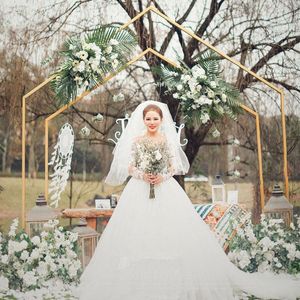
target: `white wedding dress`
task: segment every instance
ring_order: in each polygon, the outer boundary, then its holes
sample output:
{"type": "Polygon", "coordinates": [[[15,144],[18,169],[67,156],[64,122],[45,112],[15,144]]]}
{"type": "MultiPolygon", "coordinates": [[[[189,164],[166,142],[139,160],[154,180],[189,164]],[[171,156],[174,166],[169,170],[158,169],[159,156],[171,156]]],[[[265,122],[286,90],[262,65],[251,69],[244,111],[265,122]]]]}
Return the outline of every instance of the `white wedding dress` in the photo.
{"type": "Polygon", "coordinates": [[[117,205],[99,241],[93,257],[81,277],[81,283],[76,292],[77,296],[82,300],[212,300],[241,299],[237,295],[243,291],[264,299],[295,299],[300,296],[300,279],[296,280],[290,275],[277,275],[270,273],[247,273],[240,270],[230,261],[207,224],[199,217],[186,193],[174,178],[170,177],[161,183],[155,186],[155,199],[149,199],[149,183],[139,179],[132,177],[124,188],[117,205]]]}

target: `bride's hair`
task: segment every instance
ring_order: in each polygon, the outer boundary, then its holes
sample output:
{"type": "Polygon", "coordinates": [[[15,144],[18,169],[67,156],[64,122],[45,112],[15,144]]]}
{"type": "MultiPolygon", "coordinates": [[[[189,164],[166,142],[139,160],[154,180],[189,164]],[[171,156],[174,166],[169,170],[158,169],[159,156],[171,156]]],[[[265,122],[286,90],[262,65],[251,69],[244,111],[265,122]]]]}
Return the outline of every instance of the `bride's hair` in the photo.
{"type": "Polygon", "coordinates": [[[161,108],[154,104],[151,104],[147,106],[143,109],[143,119],[144,119],[146,114],[148,114],[146,113],[150,111],[154,111],[156,112],[160,115],[161,119],[163,118],[163,114],[161,108]]]}

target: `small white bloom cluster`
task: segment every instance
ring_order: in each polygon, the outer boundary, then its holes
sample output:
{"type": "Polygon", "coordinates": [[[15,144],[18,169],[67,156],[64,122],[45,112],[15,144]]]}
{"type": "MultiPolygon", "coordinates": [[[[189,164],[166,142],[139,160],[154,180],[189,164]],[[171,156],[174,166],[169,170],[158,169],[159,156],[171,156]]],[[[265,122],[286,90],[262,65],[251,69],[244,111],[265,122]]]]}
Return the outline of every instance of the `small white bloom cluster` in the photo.
{"type": "Polygon", "coordinates": [[[299,242],[300,238],[300,218],[298,217],[295,223],[291,223],[289,228],[284,227],[282,219],[267,219],[265,215],[261,213],[261,223],[253,226],[249,218],[246,226],[237,230],[237,233],[230,246],[230,251],[228,255],[231,261],[245,271],[253,272],[257,271],[261,272],[270,271],[277,273],[284,273],[299,274],[300,272],[299,266],[300,260],[300,246],[299,242]]]}
{"type": "Polygon", "coordinates": [[[180,76],[179,81],[181,82],[174,84],[170,84],[166,83],[168,90],[172,93],[174,98],[180,100],[187,114],[194,110],[201,111],[200,121],[205,125],[210,119],[210,112],[212,107],[217,107],[218,112],[224,113],[226,109],[227,96],[224,90],[221,89],[219,85],[219,79],[215,78],[214,80],[210,79],[205,69],[198,65],[196,65],[190,69],[185,69],[181,75],[175,72],[174,76],[180,76]]]}
{"type": "Polygon", "coordinates": [[[89,86],[91,78],[98,78],[102,76],[101,64],[106,64],[111,65],[113,69],[116,69],[119,65],[118,53],[115,52],[115,47],[120,43],[115,39],[111,39],[107,45],[102,49],[97,45],[93,42],[88,42],[82,37],[79,50],[75,45],[71,44],[69,50],[73,50],[72,61],[72,66],[73,76],[74,80],[79,88],[85,88],[89,86]]]}
{"type": "Polygon", "coordinates": [[[121,102],[125,100],[125,98],[124,94],[120,93],[113,96],[113,101],[116,102],[121,102]]]}
{"type": "Polygon", "coordinates": [[[44,224],[44,230],[41,234],[30,238],[26,233],[22,232],[16,233],[16,228],[18,225],[18,219],[15,219],[10,228],[9,235],[5,237],[1,235],[0,244],[0,276],[2,276],[0,282],[0,287],[5,285],[8,289],[8,283],[10,289],[24,291],[41,288],[43,283],[50,279],[60,280],[65,283],[78,282],[81,268],[81,264],[75,251],[78,234],[66,231],[60,226],[57,228],[59,220],[51,220],[44,224]]]}

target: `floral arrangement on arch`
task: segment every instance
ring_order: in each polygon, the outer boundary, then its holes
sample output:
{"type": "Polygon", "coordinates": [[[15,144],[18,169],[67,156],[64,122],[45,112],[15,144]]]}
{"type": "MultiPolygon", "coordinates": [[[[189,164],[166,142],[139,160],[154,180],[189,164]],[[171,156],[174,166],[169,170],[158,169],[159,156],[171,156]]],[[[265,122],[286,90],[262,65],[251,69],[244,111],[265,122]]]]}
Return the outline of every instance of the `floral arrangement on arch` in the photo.
{"type": "Polygon", "coordinates": [[[261,214],[261,221],[259,224],[253,225],[250,219],[247,220],[246,226],[238,229],[236,234],[229,244],[229,251],[228,255],[231,261],[237,265],[242,270],[250,272],[261,272],[270,271],[276,273],[283,273],[296,274],[296,276],[300,276],[300,218],[299,216],[291,223],[289,227],[285,227],[283,219],[267,219],[264,214],[261,214]]]}
{"type": "Polygon", "coordinates": [[[137,43],[136,36],[128,29],[122,29],[118,26],[114,25],[106,25],[98,28],[90,33],[80,37],[73,37],[66,41],[64,45],[64,50],[60,52],[64,58],[64,60],[55,73],[55,77],[51,83],[57,98],[61,104],[66,104],[75,98],[85,90],[90,90],[103,80],[108,73],[121,69],[123,65],[127,62],[129,56],[137,43]]]}
{"type": "Polygon", "coordinates": [[[12,223],[8,235],[5,236],[0,233],[0,275],[2,288],[5,280],[8,289],[23,292],[45,288],[52,282],[59,282],[61,286],[66,285],[66,286],[78,283],[81,271],[81,263],[77,256],[77,233],[73,233],[65,230],[60,225],[58,228],[58,220],[51,220],[44,224],[44,231],[39,235],[34,236],[30,238],[23,230],[17,232],[18,222],[17,218],[12,223]]]}
{"type": "Polygon", "coordinates": [[[221,74],[219,61],[219,57],[213,52],[208,51],[198,55],[195,59],[195,65],[191,68],[179,59],[180,67],[178,68],[172,66],[166,65],[153,69],[161,78],[160,85],[167,88],[166,93],[171,94],[173,98],[179,102],[181,111],[187,118],[187,124],[195,122],[200,125],[207,124],[208,122],[226,115],[236,120],[237,115],[242,112],[240,105],[240,92],[221,78],[221,74]]]}

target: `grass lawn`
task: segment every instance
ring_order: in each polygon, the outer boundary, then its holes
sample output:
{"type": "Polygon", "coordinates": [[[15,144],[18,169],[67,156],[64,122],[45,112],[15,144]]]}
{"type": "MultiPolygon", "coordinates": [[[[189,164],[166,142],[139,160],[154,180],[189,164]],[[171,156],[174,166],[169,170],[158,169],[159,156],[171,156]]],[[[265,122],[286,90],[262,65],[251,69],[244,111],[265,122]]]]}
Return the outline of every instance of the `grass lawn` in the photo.
{"type": "MultiPolygon", "coordinates": [[[[0,177],[0,184],[4,189],[0,194],[0,231],[7,232],[12,219],[18,217],[21,219],[22,196],[22,181],[20,177],[0,177]]],[[[85,182],[79,181],[73,181],[73,193],[71,208],[78,207],[76,208],[88,207],[86,201],[94,198],[95,194],[103,196],[108,196],[114,193],[119,194],[123,191],[123,186],[118,187],[114,187],[95,181],[89,181],[85,182]]],[[[211,188],[208,183],[204,182],[192,183],[194,182],[185,182],[187,193],[193,203],[211,203],[211,188]]],[[[35,201],[39,194],[44,192],[44,179],[26,179],[26,212],[35,205],[35,201]]],[[[251,210],[253,199],[252,183],[240,183],[235,186],[234,183],[226,184],[227,191],[237,188],[239,192],[239,203],[247,209],[251,210]]],[[[58,209],[63,209],[71,206],[69,197],[70,193],[70,185],[69,181],[66,188],[62,195],[58,209]]],[[[292,204],[296,206],[300,206],[300,194],[292,204]]],[[[300,183],[290,182],[291,186],[300,185],[300,183]]],[[[68,220],[65,220],[67,225],[68,220]]]]}

